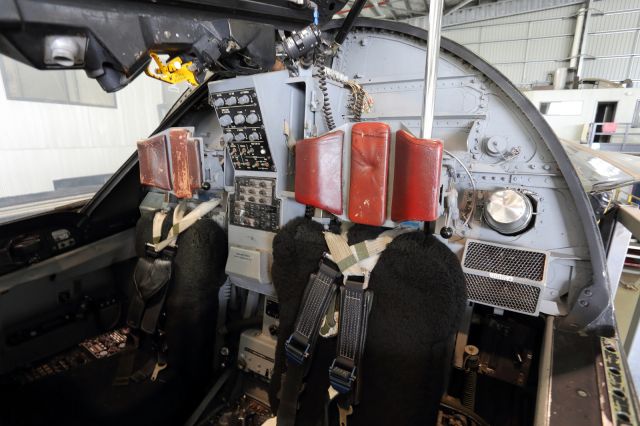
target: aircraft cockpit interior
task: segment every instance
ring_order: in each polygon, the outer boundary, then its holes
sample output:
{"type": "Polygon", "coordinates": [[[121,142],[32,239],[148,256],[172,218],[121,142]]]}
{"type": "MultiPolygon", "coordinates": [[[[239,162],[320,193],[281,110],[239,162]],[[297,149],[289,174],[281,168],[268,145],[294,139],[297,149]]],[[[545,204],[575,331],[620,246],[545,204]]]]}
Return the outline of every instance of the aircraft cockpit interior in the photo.
{"type": "MultiPolygon", "coordinates": [[[[604,216],[597,218],[564,149],[541,115],[501,73],[471,51],[443,37],[433,53],[429,32],[405,24],[347,16],[343,21],[328,19],[346,2],[306,1],[290,15],[249,13],[236,17],[223,5],[218,17],[181,12],[188,40],[162,41],[164,25],[171,36],[183,22],[149,14],[148,4],[112,17],[103,5],[45,1],[67,8],[50,27],[39,25],[41,9],[32,1],[15,0],[23,12],[1,31],[3,53],[18,52],[40,68],[39,53],[24,47],[29,37],[71,38],[88,46],[82,61],[107,92],[118,89],[143,72],[162,80],[178,79],[195,82],[155,132],[136,142],[137,152],[78,215],[12,223],[0,240],[0,421],[2,425],[327,425],[500,425],[637,424],[637,399],[625,376],[627,367],[616,337],[607,272],[607,248],[603,241],[604,216]],[[117,41],[99,25],[70,34],[78,16],[69,11],[96,7],[94,19],[128,22],[144,39],[143,58],[119,63],[117,41]],[[163,62],[160,52],[180,60],[163,62]],[[25,305],[39,314],[26,318],[25,305]]],[[[140,48],[134,35],[126,49],[140,48]]],[[[275,8],[275,2],[244,2],[275,8]]]]}

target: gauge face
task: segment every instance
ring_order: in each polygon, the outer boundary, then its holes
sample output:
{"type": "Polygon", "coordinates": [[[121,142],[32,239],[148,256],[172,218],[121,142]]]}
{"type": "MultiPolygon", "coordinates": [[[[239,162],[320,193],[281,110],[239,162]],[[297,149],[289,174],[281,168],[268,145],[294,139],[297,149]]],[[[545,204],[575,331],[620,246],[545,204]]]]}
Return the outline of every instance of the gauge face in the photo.
{"type": "Polygon", "coordinates": [[[484,216],[488,224],[495,230],[504,234],[515,234],[525,229],[528,225],[531,219],[533,211],[531,202],[527,196],[515,190],[505,189],[493,193],[485,206],[484,212],[484,216]]]}

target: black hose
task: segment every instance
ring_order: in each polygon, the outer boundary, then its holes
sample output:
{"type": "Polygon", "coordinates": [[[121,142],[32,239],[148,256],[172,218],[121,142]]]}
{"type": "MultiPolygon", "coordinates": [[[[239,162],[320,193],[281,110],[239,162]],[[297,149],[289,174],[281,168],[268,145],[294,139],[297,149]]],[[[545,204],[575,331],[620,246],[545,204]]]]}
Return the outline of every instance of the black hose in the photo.
{"type": "Polygon", "coordinates": [[[226,369],[220,376],[213,386],[199,405],[193,413],[189,418],[185,424],[185,426],[194,426],[203,414],[208,406],[218,393],[232,373],[232,369],[226,369]]]}
{"type": "Polygon", "coordinates": [[[362,9],[366,4],[367,0],[356,0],[354,3],[337,34],[334,40],[336,44],[340,45],[343,43],[352,27],[355,19],[360,13],[362,9]]]}

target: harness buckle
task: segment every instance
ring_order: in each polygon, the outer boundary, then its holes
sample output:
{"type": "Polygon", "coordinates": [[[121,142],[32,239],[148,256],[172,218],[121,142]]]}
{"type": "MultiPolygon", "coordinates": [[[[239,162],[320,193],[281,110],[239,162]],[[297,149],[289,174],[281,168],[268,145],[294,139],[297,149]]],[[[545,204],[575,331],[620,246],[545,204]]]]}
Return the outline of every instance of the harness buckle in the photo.
{"type": "Polygon", "coordinates": [[[346,368],[336,365],[337,359],[334,359],[329,369],[329,377],[330,383],[333,388],[340,393],[349,393],[356,379],[356,367],[346,368]]]}
{"type": "Polygon", "coordinates": [[[285,344],[285,350],[287,359],[292,363],[296,365],[302,365],[309,356],[310,354],[310,343],[302,344],[303,348],[298,348],[294,343],[298,344],[301,343],[294,339],[293,333],[287,340],[285,344]]]}
{"type": "Polygon", "coordinates": [[[177,250],[177,246],[170,245],[166,247],[161,251],[157,252],[153,244],[147,243],[145,246],[145,254],[149,257],[155,259],[160,258],[171,259],[176,256],[177,250]]]}
{"type": "Polygon", "coordinates": [[[344,286],[345,285],[349,282],[361,285],[363,290],[367,288],[369,283],[370,275],[369,271],[365,271],[363,275],[344,275],[343,282],[344,286]]]}

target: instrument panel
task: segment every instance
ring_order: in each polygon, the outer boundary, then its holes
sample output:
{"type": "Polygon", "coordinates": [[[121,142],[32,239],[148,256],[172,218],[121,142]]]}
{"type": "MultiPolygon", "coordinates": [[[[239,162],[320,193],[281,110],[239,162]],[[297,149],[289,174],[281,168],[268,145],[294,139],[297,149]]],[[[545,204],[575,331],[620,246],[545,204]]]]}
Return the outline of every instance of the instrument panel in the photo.
{"type": "Polygon", "coordinates": [[[213,93],[210,97],[209,101],[214,108],[218,117],[219,123],[223,130],[222,140],[228,148],[228,152],[235,170],[248,171],[275,171],[275,165],[269,147],[257,95],[254,89],[244,89],[213,93]]]}
{"type": "Polygon", "coordinates": [[[262,178],[236,177],[234,186],[236,193],[230,196],[231,201],[230,204],[233,210],[230,215],[232,224],[239,226],[273,232],[277,232],[280,225],[279,221],[280,201],[275,196],[275,189],[276,181],[272,178],[262,178]]]}

